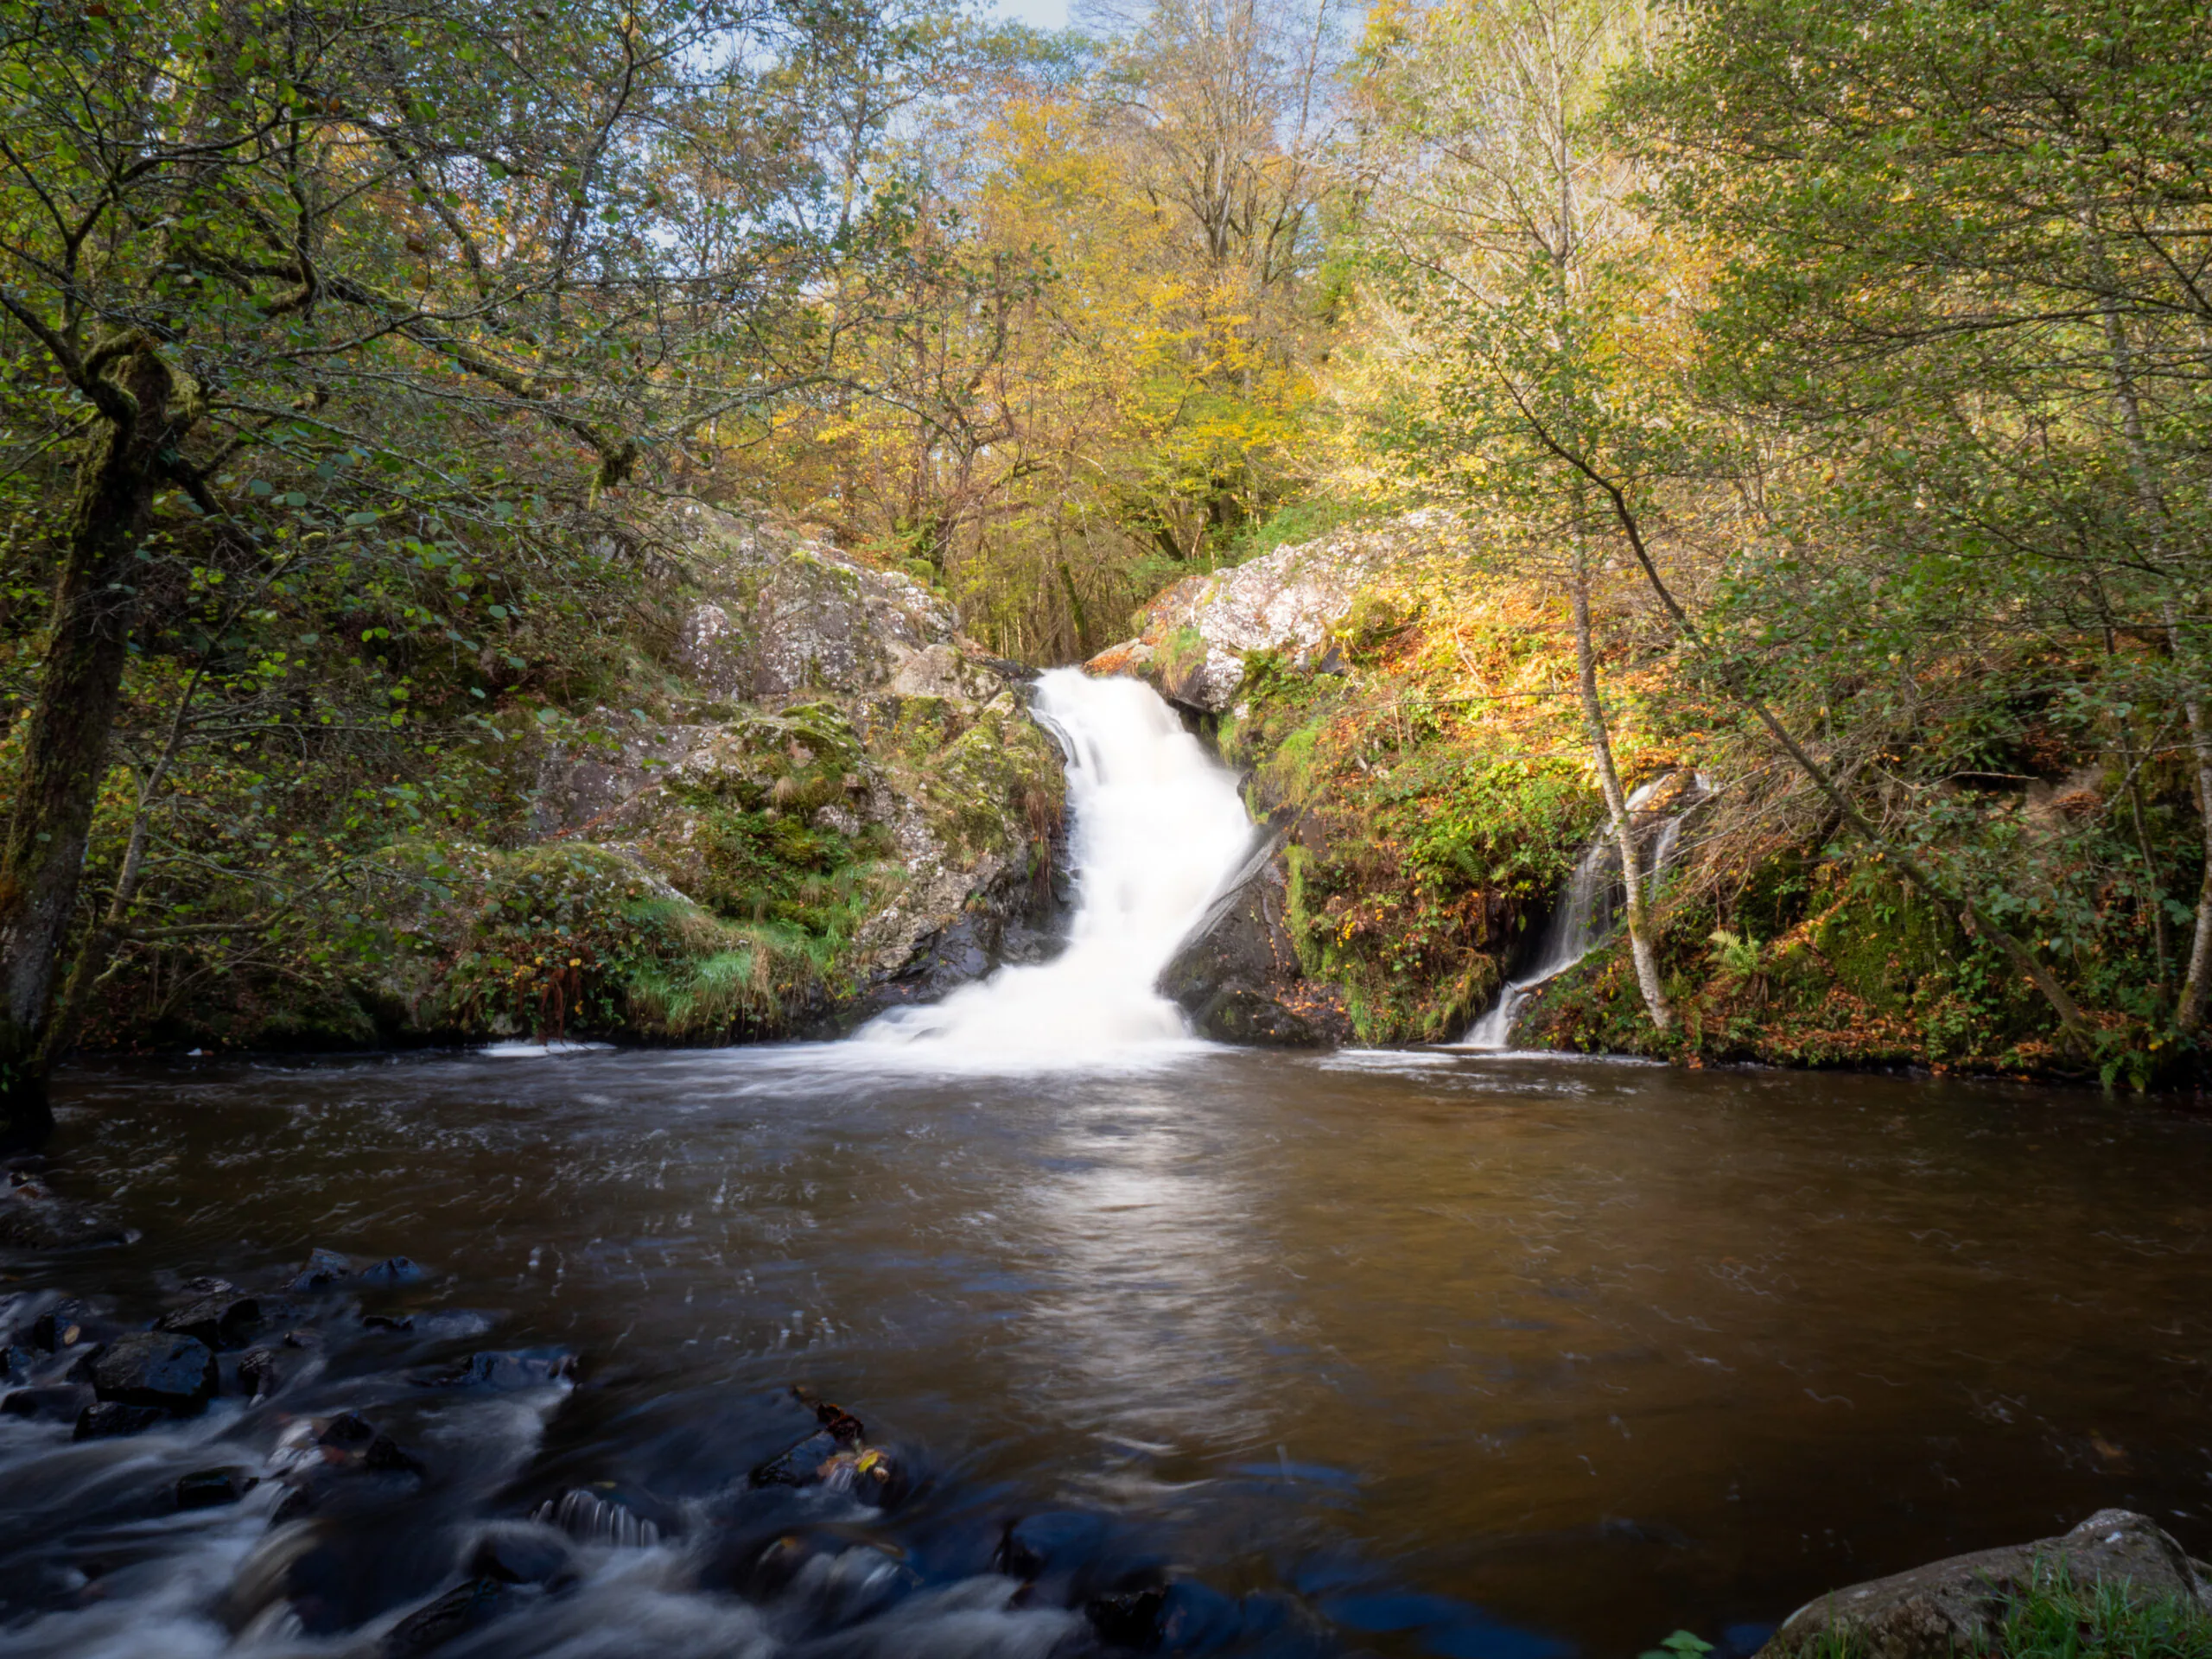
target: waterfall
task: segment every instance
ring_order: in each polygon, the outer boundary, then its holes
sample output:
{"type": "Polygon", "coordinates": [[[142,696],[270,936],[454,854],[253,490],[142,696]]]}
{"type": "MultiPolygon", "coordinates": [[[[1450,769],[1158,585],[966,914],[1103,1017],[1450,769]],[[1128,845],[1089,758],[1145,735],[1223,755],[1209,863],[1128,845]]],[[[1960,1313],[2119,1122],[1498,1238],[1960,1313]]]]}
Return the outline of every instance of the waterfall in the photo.
{"type": "MultiPolygon", "coordinates": [[[[1463,1040],[1466,1046],[1497,1052],[1510,1047],[1512,1025],[1522,1004],[1536,988],[1579,962],[1610,934],[1615,924],[1615,897],[1618,885],[1617,855],[1609,831],[1604,831],[1586,848],[1563,887],[1541,940],[1535,965],[1504,987],[1496,1004],[1471,1027],[1463,1040]]],[[[1684,809],[1710,791],[1705,774],[1698,773],[1689,791],[1660,827],[1651,849],[1647,880],[1655,883],[1668,866],[1679,840],[1684,809]]],[[[1665,774],[1642,785],[1627,798],[1626,806],[1631,816],[1644,808],[1674,774],[1665,774]]]]}
{"type": "Polygon", "coordinates": [[[1065,753],[1076,911],[1066,949],[1049,963],[1007,967],[931,1006],[892,1009],[856,1033],[855,1042],[906,1046],[938,1061],[1052,1065],[1091,1063],[1131,1045],[1186,1036],[1181,1012],[1154,989],[1160,973],[1249,847],[1255,831],[1232,774],[1216,762],[1156,693],[1136,679],[1095,679],[1073,668],[1051,671],[1039,678],[1032,710],[1058,737],[1065,753]]]}

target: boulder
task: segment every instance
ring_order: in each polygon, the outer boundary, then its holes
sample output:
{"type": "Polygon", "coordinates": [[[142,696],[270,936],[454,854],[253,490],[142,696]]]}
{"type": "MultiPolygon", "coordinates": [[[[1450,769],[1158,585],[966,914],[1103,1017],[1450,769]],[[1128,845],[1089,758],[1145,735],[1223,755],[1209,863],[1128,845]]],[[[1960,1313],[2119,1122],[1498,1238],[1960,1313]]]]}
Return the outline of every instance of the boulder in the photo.
{"type": "Polygon", "coordinates": [[[1338,992],[1306,979],[1286,921],[1288,892],[1285,832],[1279,825],[1262,830],[1249,855],[1162,972],[1158,990],[1184,1010],[1197,1034],[1225,1043],[1283,1047],[1327,1047],[1351,1040],[1352,1026],[1338,992]]]}
{"type": "Polygon", "coordinates": [[[2145,1598],[2190,1600],[2212,1615],[2212,1583],[2175,1541],[2147,1517],[2119,1509],[2099,1511],[2062,1536],[1956,1556],[1901,1573],[1830,1592],[1793,1612],[1761,1650],[1761,1659],[1789,1659],[1834,1650],[1831,1635],[1840,1635],[1860,1659],[1948,1659],[1951,1654],[1987,1652],[2012,1599],[2044,1576],[2068,1572],[2075,1582],[2118,1585],[2145,1598]]]}
{"type": "Polygon", "coordinates": [[[1246,652],[1276,652],[1290,657],[1300,668],[1324,664],[1332,637],[1374,578],[1400,561],[1434,553],[1459,540],[1463,528],[1453,514],[1426,508],[1332,533],[1309,543],[1288,545],[1224,571],[1185,578],[1156,597],[1145,609],[1142,633],[1099,653],[1088,665],[1093,672],[1136,675],[1149,680],[1170,700],[1202,713],[1222,714],[1232,709],[1243,679],[1246,652]]]}
{"type": "Polygon", "coordinates": [[[949,606],[910,576],[867,563],[827,543],[701,507],[689,507],[675,521],[676,533],[687,538],[693,563],[707,572],[710,595],[692,608],[679,631],[678,657],[693,677],[733,699],[767,700],[812,690],[860,692],[891,680],[908,659],[954,637],[954,621],[949,606]]]}
{"type": "Polygon", "coordinates": [[[125,1335],[108,1344],[91,1361],[90,1381],[100,1401],[159,1408],[180,1414],[198,1411],[214,1395],[218,1384],[218,1367],[213,1351],[196,1338],[158,1332],[125,1335]]]}

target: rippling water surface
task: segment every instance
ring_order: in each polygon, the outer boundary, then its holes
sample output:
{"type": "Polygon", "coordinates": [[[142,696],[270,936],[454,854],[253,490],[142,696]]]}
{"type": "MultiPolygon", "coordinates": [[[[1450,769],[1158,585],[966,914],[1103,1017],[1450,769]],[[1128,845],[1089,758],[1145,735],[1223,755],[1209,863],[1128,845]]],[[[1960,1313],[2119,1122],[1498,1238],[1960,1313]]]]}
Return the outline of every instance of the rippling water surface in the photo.
{"type": "Polygon", "coordinates": [[[425,1280],[346,1303],[275,1397],[134,1440],[70,1445],[66,1427],[0,1418],[0,1649],[46,1655],[373,1652],[400,1615],[454,1585],[481,1528],[582,1488],[653,1522],[658,1545],[586,1547],[569,1588],[513,1593],[442,1655],[1075,1655],[1099,1642],[1086,1600],[1163,1586],[1167,1644],[1191,1652],[1423,1654],[1508,1659],[1634,1652],[1681,1625],[1741,1650],[1819,1590],[1953,1551],[2052,1533],[2107,1503],[2149,1511],[2201,1554],[2211,1550],[2212,1123],[2150,1105],[1999,1087],[1432,1053],[1285,1057],[1184,1046],[1135,1070],[1068,1077],[931,1076],[854,1046],[517,1058],[480,1055],[79,1071],[67,1090],[57,1166],[77,1191],[112,1188],[137,1243],[11,1267],[8,1311],[26,1319],[56,1293],[107,1299],[119,1324],[151,1320],[195,1273],[266,1286],[318,1247],[423,1262],[425,1280]],[[272,1531],[273,1480],[233,1508],[174,1514],[175,1475],[215,1463],[273,1470],[323,1418],[352,1408],[391,1431],[424,1465],[272,1531]],[[747,1474],[811,1427],[794,1383],[844,1404],[895,1454],[912,1488],[883,1511],[834,1491],[752,1487],[747,1474]],[[579,1380],[500,1392],[416,1387],[438,1364],[490,1346],[573,1350],[579,1380]]]}

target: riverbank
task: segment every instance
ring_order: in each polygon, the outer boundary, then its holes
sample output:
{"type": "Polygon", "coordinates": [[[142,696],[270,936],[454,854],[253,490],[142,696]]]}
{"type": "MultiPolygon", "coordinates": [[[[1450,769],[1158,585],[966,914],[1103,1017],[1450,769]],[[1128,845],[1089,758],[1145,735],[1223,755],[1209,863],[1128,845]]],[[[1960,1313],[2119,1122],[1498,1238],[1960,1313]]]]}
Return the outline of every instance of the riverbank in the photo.
{"type": "MultiPolygon", "coordinates": [[[[1521,1005],[1514,1045],[1702,1063],[1746,1060],[1792,1067],[1925,1067],[1930,1071],[2192,1086],[2202,1054],[2159,1008],[2179,925],[2131,886],[2126,836],[2157,836],[2159,857],[2190,866],[2195,810],[2179,767],[2118,766],[2102,734],[2056,703],[1984,713],[1970,763],[1948,723],[1900,733],[1881,766],[1859,769],[1871,815],[1896,818],[1910,791],[1942,803],[1936,839],[1913,843],[1984,891],[1985,910],[2033,933],[2032,943],[2086,1010],[2084,1040],[2066,1041],[2047,1003],[1999,947],[1916,887],[1879,849],[1843,830],[1825,798],[1777,754],[1754,720],[1683,661],[1673,627],[1627,571],[1599,587],[1599,668],[1623,786],[1656,791],[1638,822],[1639,857],[1655,879],[1655,952],[1674,1027],[1655,1026],[1617,926],[1521,1005]]],[[[1334,1008],[1357,1041],[1453,1042],[1541,955],[1548,925],[1605,817],[1579,703],[1565,598],[1515,570],[1479,526],[1439,512],[1362,524],[1166,590],[1145,611],[1139,636],[1094,658],[1093,671],[1141,673],[1175,702],[1246,779],[1251,810],[1282,831],[1272,871],[1284,965],[1272,988],[1285,1009],[1334,1008]]]]}

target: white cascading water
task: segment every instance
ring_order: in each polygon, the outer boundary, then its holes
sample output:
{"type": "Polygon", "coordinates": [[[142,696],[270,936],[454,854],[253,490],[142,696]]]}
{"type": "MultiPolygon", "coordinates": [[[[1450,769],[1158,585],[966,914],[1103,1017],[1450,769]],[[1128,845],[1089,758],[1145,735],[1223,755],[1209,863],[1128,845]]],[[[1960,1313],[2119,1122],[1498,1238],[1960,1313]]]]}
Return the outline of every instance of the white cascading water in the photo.
{"type": "MultiPolygon", "coordinates": [[[[1477,1021],[1462,1040],[1465,1046],[1491,1051],[1509,1049],[1512,1026],[1522,1005],[1536,988],[1577,963],[1610,934],[1614,925],[1613,898],[1617,868],[1610,833],[1600,833],[1584,851],[1562,890],[1544,935],[1537,963],[1521,976],[1507,983],[1492,1008],[1477,1021]]],[[[1652,849],[1649,878],[1654,881],[1667,868],[1681,831],[1681,814],[1679,810],[1662,825],[1652,849]]],[[[1638,787],[1625,804],[1631,815],[1643,808],[1669,779],[1663,775],[1638,787]]],[[[1693,798],[1701,798],[1708,787],[1702,773],[1697,778],[1693,798]]]]}
{"type": "Polygon", "coordinates": [[[1046,964],[1004,967],[986,981],[961,988],[934,1005],[891,1010],[860,1030],[855,1041],[925,1049],[925,1058],[959,1064],[1091,1065],[1134,1046],[1186,1037],[1181,1012],[1154,988],[1160,972],[1250,846],[1254,830],[1232,774],[1217,763],[1151,688],[1134,679],[1096,679],[1072,668],[1051,671],[1039,678],[1032,709],[1058,737],[1066,753],[1071,855],[1077,906],[1065,950],[1046,964]]]}

